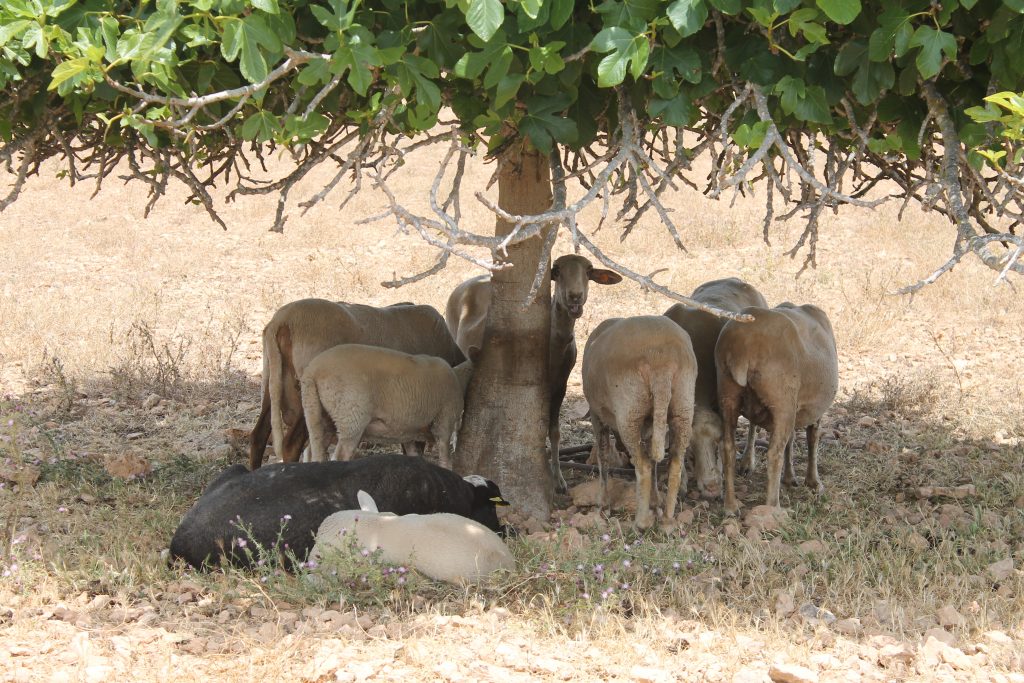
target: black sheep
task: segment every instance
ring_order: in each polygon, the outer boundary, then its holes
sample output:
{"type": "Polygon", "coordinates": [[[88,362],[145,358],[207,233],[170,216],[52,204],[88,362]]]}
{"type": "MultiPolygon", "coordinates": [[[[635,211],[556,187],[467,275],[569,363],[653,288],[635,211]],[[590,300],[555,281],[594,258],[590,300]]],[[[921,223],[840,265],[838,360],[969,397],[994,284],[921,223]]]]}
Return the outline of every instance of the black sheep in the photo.
{"type": "Polygon", "coordinates": [[[340,510],[360,508],[355,494],[361,489],[372,495],[380,511],[398,514],[448,512],[472,519],[497,532],[502,530],[494,507],[507,504],[495,483],[478,476],[461,477],[422,458],[393,454],[368,456],[352,461],[273,464],[251,472],[244,465],[234,465],[220,474],[184,516],[170,543],[171,558],[180,558],[196,568],[218,564],[224,556],[233,565],[248,567],[257,557],[256,546],[294,555],[298,562],[304,561],[313,545],[315,532],[327,516],[340,510]]]}

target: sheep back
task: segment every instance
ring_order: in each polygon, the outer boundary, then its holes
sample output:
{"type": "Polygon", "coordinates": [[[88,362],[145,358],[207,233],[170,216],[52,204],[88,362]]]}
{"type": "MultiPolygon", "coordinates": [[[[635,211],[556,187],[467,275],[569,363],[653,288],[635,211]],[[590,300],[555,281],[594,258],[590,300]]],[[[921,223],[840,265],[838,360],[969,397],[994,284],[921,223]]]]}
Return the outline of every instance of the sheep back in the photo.
{"type": "Polygon", "coordinates": [[[287,547],[299,561],[304,560],[312,547],[316,530],[327,516],[340,510],[358,509],[357,493],[361,488],[372,496],[381,510],[400,514],[448,512],[472,519],[495,531],[502,529],[497,517],[494,499],[501,500],[500,492],[494,483],[477,477],[475,485],[456,474],[420,458],[392,454],[370,456],[347,462],[270,464],[252,472],[240,464],[229,468],[214,480],[183,518],[170,542],[170,555],[196,567],[219,563],[222,557],[239,566],[249,566],[251,561],[244,549],[239,548],[238,539],[243,540],[249,550],[256,544],[283,552],[287,547]]]}

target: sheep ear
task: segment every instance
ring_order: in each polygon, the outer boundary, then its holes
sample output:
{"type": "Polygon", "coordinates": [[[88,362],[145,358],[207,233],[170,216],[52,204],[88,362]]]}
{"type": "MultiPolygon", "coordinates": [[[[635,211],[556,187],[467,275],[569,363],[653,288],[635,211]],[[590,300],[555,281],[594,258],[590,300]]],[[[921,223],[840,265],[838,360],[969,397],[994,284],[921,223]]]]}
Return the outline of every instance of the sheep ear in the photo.
{"type": "Polygon", "coordinates": [[[588,276],[590,280],[602,285],[609,285],[616,284],[622,281],[622,276],[614,271],[603,269],[594,268],[589,272],[588,276]]]}
{"type": "Polygon", "coordinates": [[[478,360],[481,352],[481,347],[476,345],[472,345],[467,349],[467,353],[465,354],[470,361],[475,364],[478,360]]]}
{"type": "Polygon", "coordinates": [[[488,500],[493,503],[496,507],[509,506],[511,504],[500,496],[494,496],[488,500]]]}
{"type": "Polygon", "coordinates": [[[360,489],[357,493],[357,500],[359,503],[361,511],[378,513],[378,509],[376,504],[372,497],[366,492],[360,489]]]}

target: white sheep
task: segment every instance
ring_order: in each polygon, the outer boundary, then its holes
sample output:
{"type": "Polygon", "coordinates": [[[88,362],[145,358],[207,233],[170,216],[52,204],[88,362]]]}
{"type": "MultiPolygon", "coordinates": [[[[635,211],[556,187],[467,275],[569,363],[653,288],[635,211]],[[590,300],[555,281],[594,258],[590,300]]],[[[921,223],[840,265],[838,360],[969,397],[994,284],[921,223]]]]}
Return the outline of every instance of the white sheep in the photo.
{"type": "Polygon", "coordinates": [[[649,498],[657,480],[652,475],[653,465],[664,460],[667,429],[671,431],[667,494],[663,514],[665,520],[673,517],[680,488],[685,492],[686,482],[684,456],[690,439],[694,409],[694,390],[697,374],[696,359],[688,336],[679,326],[664,316],[639,316],[605,320],[592,333],[585,346],[582,369],[584,394],[589,403],[595,439],[594,452],[602,473],[602,492],[605,487],[603,462],[609,450],[609,434],[613,432],[632,458],[637,476],[637,507],[635,525],[640,528],[649,527],[653,521],[649,498]],[[650,430],[650,450],[643,449],[642,436],[645,430],[650,430]]]}
{"type": "Polygon", "coordinates": [[[441,467],[450,468],[452,444],[462,418],[465,391],[472,373],[472,362],[468,359],[453,369],[441,358],[425,355],[411,355],[385,348],[355,344],[343,344],[324,351],[308,364],[301,378],[301,398],[310,440],[311,459],[325,461],[328,433],[325,415],[333,422],[338,439],[334,460],[350,460],[362,439],[404,443],[407,452],[419,450],[413,444],[424,441],[435,444],[441,467]]]}
{"type": "MultiPolygon", "coordinates": [[[[552,265],[551,279],[554,283],[551,306],[551,319],[549,345],[549,373],[551,400],[549,410],[549,464],[556,486],[563,491],[566,484],[560,468],[559,454],[560,436],[559,412],[565,396],[568,379],[576,362],[577,350],[574,334],[575,321],[581,317],[588,295],[590,282],[606,285],[619,283],[623,278],[613,271],[597,268],[585,257],[569,254],[557,258],[552,265]]],[[[449,298],[446,308],[445,318],[452,335],[465,354],[471,346],[482,347],[492,290],[489,276],[483,275],[465,281],[455,288],[449,298]]]]}
{"type": "Polygon", "coordinates": [[[379,512],[372,498],[362,490],[357,493],[362,510],[343,510],[328,516],[320,526],[309,559],[316,566],[330,559],[330,552],[345,552],[347,544],[354,534],[358,548],[381,549],[381,560],[387,563],[412,567],[432,579],[453,583],[478,583],[500,570],[511,571],[515,569],[514,557],[499,536],[482,524],[458,515],[447,513],[397,515],[379,512]]]}
{"type": "Polygon", "coordinates": [[[299,381],[308,363],[320,353],[338,344],[357,343],[390,348],[408,353],[438,356],[454,367],[465,360],[439,313],[430,306],[403,303],[380,307],[310,298],[292,302],[278,309],[263,331],[262,411],[250,437],[250,469],[261,467],[268,438],[272,435],[275,453],[286,463],[298,460],[306,440],[306,427],[299,394],[299,381]]]}
{"type": "MultiPolygon", "coordinates": [[[[749,307],[740,312],[754,316],[753,322],[730,321],[723,327],[715,349],[719,401],[725,432],[732,435],[741,411],[753,423],[771,430],[767,455],[767,505],[778,507],[784,453],[786,449],[786,484],[794,482],[791,445],[795,428],[806,427],[808,462],[805,484],[817,493],[825,490],[818,476],[816,455],[821,417],[833,402],[838,386],[838,363],[834,334],[828,316],[817,306],[784,303],[772,309],[749,307]]],[[[735,442],[725,438],[723,454],[724,463],[725,509],[733,513],[740,508],[734,492],[735,442]]]]}
{"type": "MultiPolygon", "coordinates": [[[[695,411],[690,449],[694,457],[695,477],[699,491],[706,497],[716,497],[720,492],[720,468],[717,453],[723,438],[722,420],[718,405],[717,380],[714,351],[719,334],[728,319],[682,304],[674,304],[664,314],[685,330],[689,335],[697,361],[698,371],[695,393],[695,411]]],[[[737,312],[748,306],[768,307],[764,297],[752,286],[737,278],[726,278],[706,282],[697,287],[691,295],[694,300],[726,311],[737,312]]],[[[751,470],[753,465],[755,427],[751,423],[741,465],[751,470]]]]}

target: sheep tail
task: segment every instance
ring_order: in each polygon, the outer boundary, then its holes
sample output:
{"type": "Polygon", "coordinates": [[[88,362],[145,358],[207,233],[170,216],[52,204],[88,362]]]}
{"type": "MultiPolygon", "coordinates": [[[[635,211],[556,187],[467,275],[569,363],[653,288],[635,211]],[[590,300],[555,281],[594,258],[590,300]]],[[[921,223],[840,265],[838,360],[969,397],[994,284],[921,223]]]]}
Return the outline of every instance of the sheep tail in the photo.
{"type": "Polygon", "coordinates": [[[747,387],[749,366],[748,357],[742,356],[735,359],[730,359],[728,363],[728,371],[735,383],[742,387],[747,387]]]}
{"type": "Polygon", "coordinates": [[[659,463],[665,458],[665,446],[667,427],[667,417],[672,395],[672,373],[659,373],[652,378],[651,390],[652,394],[652,415],[651,458],[654,463],[659,463]]]}
{"type": "Polygon", "coordinates": [[[285,430],[282,406],[284,401],[283,354],[281,347],[283,341],[290,346],[290,329],[284,325],[275,331],[268,327],[264,333],[264,361],[265,371],[269,377],[269,388],[271,423],[271,433],[274,450],[278,457],[283,457],[284,449],[284,436],[285,430]]]}

